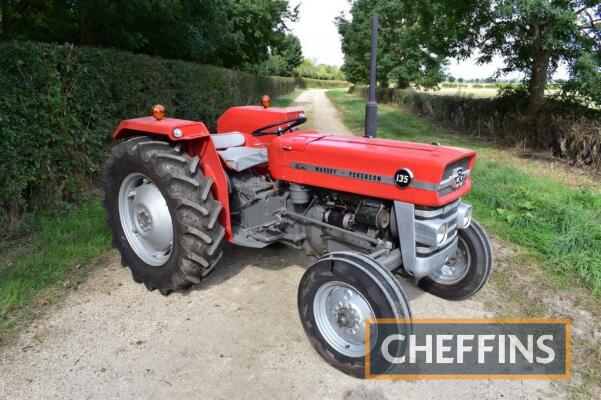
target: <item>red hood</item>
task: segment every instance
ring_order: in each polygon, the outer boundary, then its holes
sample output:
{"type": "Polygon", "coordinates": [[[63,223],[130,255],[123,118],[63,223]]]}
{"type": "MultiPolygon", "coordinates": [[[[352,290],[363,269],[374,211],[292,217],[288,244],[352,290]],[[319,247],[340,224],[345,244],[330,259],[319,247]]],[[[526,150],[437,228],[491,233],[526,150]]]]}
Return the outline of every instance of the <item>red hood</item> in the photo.
{"type": "MultiPolygon", "coordinates": [[[[460,166],[466,169],[472,169],[476,154],[473,150],[384,139],[372,139],[360,137],[329,135],[311,131],[304,131],[280,136],[269,147],[269,157],[270,167],[275,178],[306,184],[368,195],[375,197],[411,202],[416,204],[437,205],[451,201],[468,192],[471,186],[471,180],[468,176],[466,184],[457,190],[441,192],[431,189],[426,191],[425,187],[439,184],[448,174],[450,166],[460,166]],[[402,168],[410,169],[415,184],[405,188],[401,188],[388,181],[402,168]],[[369,181],[370,176],[351,179],[342,173],[350,172],[372,175],[380,180],[379,182],[369,181]],[[315,172],[313,166],[300,172],[298,165],[316,166],[334,169],[328,172],[315,172]]],[[[359,175],[348,173],[349,176],[357,177],[359,175]]]]}

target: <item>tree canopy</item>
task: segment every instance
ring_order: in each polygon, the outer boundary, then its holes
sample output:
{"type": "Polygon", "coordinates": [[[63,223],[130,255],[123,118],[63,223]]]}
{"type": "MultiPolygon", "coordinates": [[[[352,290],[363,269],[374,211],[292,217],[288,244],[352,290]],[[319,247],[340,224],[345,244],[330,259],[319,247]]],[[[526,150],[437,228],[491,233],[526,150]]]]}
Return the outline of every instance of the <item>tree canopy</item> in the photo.
{"type": "Polygon", "coordinates": [[[0,40],[14,39],[77,44],[115,48],[165,57],[195,61],[232,68],[252,70],[253,66],[267,60],[271,49],[278,49],[288,64],[298,62],[294,67],[302,62],[302,56],[294,58],[284,48],[290,43],[295,44],[287,25],[298,18],[298,7],[291,7],[287,0],[259,0],[255,1],[237,0],[41,0],[37,1],[15,0],[0,0],[0,40]]]}
{"type": "Polygon", "coordinates": [[[542,105],[546,83],[561,63],[567,64],[571,77],[563,86],[563,94],[577,97],[581,101],[601,102],[601,6],[599,0],[353,0],[349,17],[339,17],[337,21],[345,59],[343,68],[352,83],[367,82],[369,55],[369,18],[376,11],[380,16],[378,73],[380,85],[392,83],[402,88],[411,84],[424,87],[433,87],[445,78],[443,71],[448,57],[466,58],[477,53],[481,63],[490,62],[495,54],[503,57],[506,66],[499,73],[518,71],[525,74],[524,83],[528,91],[528,114],[536,116],[542,105]]]}

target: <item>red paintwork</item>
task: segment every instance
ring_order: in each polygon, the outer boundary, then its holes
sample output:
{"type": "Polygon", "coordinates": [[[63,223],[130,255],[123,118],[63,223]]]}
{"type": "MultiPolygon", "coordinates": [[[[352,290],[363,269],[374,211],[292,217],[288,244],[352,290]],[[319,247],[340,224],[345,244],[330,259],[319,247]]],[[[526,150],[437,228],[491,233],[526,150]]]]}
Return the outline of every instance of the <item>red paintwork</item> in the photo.
{"type": "Polygon", "coordinates": [[[372,182],[291,168],[292,162],[328,167],[390,177],[394,177],[396,172],[402,168],[408,168],[414,173],[414,180],[436,184],[440,183],[446,165],[463,158],[470,157],[470,170],[474,165],[476,152],[464,149],[382,139],[369,139],[360,137],[338,136],[308,131],[301,131],[288,134],[276,138],[269,147],[269,167],[272,177],[276,179],[359,194],[383,199],[404,201],[418,205],[437,206],[443,205],[464,195],[471,189],[471,177],[467,178],[466,184],[460,189],[441,197],[434,191],[421,190],[410,187],[403,189],[393,184],[372,182]]]}
{"type": "MultiPolygon", "coordinates": [[[[231,107],[222,114],[217,121],[217,133],[240,132],[246,134],[247,138],[247,145],[254,145],[258,143],[268,144],[275,139],[276,135],[269,135],[257,137],[250,136],[250,133],[262,127],[281,121],[297,118],[303,110],[299,108],[279,108],[275,107],[269,108],[264,108],[261,106],[241,106],[237,107],[231,107]]],[[[270,130],[277,130],[276,126],[270,130]]]]}
{"type": "MultiPolygon", "coordinates": [[[[467,178],[465,185],[460,189],[441,197],[434,191],[421,190],[411,187],[402,189],[393,184],[373,182],[295,169],[290,166],[293,162],[360,172],[393,178],[399,169],[408,168],[414,173],[414,180],[438,184],[441,180],[446,166],[453,162],[466,157],[470,157],[469,169],[473,168],[476,156],[474,151],[464,149],[382,139],[368,139],[360,137],[339,136],[310,131],[294,131],[281,136],[271,135],[255,138],[250,133],[254,130],[273,123],[298,117],[302,110],[297,108],[265,108],[257,106],[230,107],[217,121],[217,133],[237,131],[246,135],[246,146],[264,146],[268,147],[269,165],[257,167],[257,172],[271,175],[273,179],[282,180],[359,194],[382,199],[403,201],[418,205],[437,206],[446,204],[466,194],[471,188],[471,177],[467,178]]],[[[191,141],[188,150],[191,156],[199,155],[203,174],[213,180],[212,195],[224,206],[219,218],[226,231],[226,240],[233,241],[226,169],[209,137],[209,131],[203,123],[169,118],[157,121],[153,116],[122,121],[113,134],[114,139],[137,133],[166,136],[173,141],[191,141]],[[172,131],[177,128],[182,129],[183,137],[175,138],[172,131]]]]}
{"type": "Polygon", "coordinates": [[[201,122],[197,122],[172,118],[165,118],[162,120],[157,120],[152,116],[126,120],[121,122],[113,134],[113,139],[120,137],[124,137],[130,134],[138,132],[150,133],[168,136],[173,141],[190,140],[209,136],[209,132],[205,125],[201,122]],[[183,134],[180,138],[173,137],[173,131],[177,128],[181,129],[183,134]]]}
{"type": "Polygon", "coordinates": [[[226,232],[225,236],[226,240],[231,241],[233,237],[231,226],[231,220],[229,202],[228,183],[226,174],[220,158],[213,144],[212,140],[201,139],[193,142],[194,148],[191,155],[198,155],[200,159],[200,166],[204,175],[211,178],[214,184],[212,188],[212,193],[214,198],[221,203],[223,208],[219,216],[219,221],[224,227],[226,232]]]}
{"type": "Polygon", "coordinates": [[[211,178],[214,183],[211,190],[214,198],[220,202],[223,207],[219,220],[226,230],[225,239],[231,241],[232,239],[231,220],[230,216],[228,186],[227,178],[219,156],[211,140],[206,140],[211,136],[208,130],[202,122],[198,122],[169,118],[158,121],[153,117],[144,117],[135,119],[125,120],[120,123],[113,135],[114,139],[125,137],[129,135],[142,133],[154,135],[168,136],[171,141],[190,141],[191,145],[188,149],[189,154],[193,156],[198,155],[201,161],[200,166],[204,175],[211,178]],[[173,131],[176,127],[182,130],[182,135],[179,139],[173,136],[173,131]]]}

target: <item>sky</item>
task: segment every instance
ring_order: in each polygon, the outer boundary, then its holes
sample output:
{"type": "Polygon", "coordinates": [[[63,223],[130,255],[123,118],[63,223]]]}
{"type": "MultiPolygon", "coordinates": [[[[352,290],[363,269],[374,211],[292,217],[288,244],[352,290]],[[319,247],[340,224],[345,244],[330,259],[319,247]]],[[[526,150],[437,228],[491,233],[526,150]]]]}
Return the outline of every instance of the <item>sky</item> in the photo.
{"type": "MultiPolygon", "coordinates": [[[[300,39],[305,57],[317,60],[318,63],[341,66],[343,62],[343,54],[340,47],[340,38],[333,20],[343,12],[348,12],[350,8],[349,0],[290,0],[291,5],[301,4],[299,21],[291,25],[292,32],[300,39]]],[[[448,68],[448,73],[456,78],[473,79],[477,78],[484,79],[490,76],[503,66],[503,60],[497,56],[491,63],[484,65],[477,65],[474,58],[459,61],[452,59],[448,68]]],[[[561,68],[553,77],[566,79],[567,75],[565,68],[561,68]]],[[[521,79],[521,74],[515,73],[504,77],[504,79],[521,79]]]]}

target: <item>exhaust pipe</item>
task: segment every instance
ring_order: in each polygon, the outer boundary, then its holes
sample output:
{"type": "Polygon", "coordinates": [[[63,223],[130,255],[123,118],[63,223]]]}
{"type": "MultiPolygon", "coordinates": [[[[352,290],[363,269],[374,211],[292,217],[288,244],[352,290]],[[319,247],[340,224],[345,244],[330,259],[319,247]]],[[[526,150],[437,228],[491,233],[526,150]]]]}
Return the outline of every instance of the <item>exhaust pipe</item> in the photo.
{"type": "Polygon", "coordinates": [[[378,14],[373,14],[371,21],[371,45],[370,66],[369,89],[368,101],[366,105],[365,118],[365,131],[364,136],[368,138],[375,138],[377,135],[377,114],[376,91],[376,78],[377,56],[378,21],[378,14]]]}

